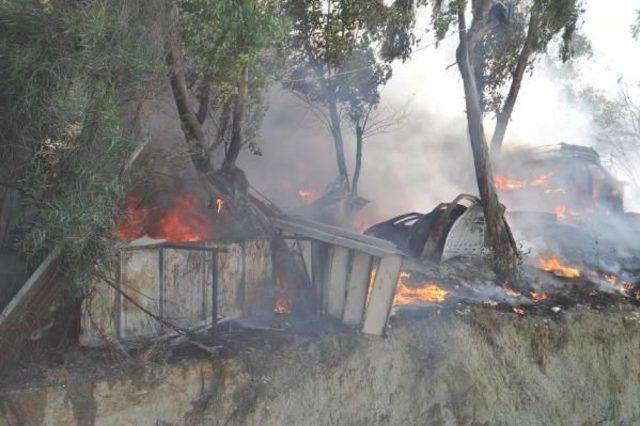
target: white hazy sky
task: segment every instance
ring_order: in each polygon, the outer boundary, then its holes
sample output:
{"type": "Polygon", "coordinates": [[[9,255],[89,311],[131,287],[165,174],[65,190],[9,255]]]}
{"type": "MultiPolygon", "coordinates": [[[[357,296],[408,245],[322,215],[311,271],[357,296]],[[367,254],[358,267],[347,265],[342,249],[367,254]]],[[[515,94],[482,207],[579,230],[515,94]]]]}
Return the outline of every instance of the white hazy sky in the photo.
{"type": "MultiPolygon", "coordinates": [[[[384,90],[381,105],[391,109],[409,104],[409,117],[392,132],[368,140],[365,147],[365,160],[360,193],[372,201],[366,212],[370,219],[379,219],[409,211],[429,212],[438,202],[450,200],[460,192],[476,192],[473,175],[471,155],[466,138],[463,90],[457,67],[453,66],[456,36],[446,39],[438,49],[431,48],[415,53],[409,61],[395,64],[393,77],[384,90]]],[[[288,206],[301,202],[296,197],[296,189],[302,186],[320,192],[337,175],[331,138],[297,102],[275,90],[262,130],[264,156],[259,158],[244,154],[240,162],[257,188],[281,205],[288,206]]],[[[587,0],[583,31],[591,41],[594,52],[593,58],[578,63],[582,81],[615,94],[619,76],[629,83],[640,83],[640,42],[631,39],[630,30],[640,0],[587,0]]],[[[564,142],[590,145],[592,137],[589,118],[567,100],[561,85],[541,63],[531,76],[526,77],[508,130],[506,143],[512,146],[516,144],[540,145],[564,142]]],[[[347,155],[355,149],[347,129],[347,155]]],[[[432,41],[432,33],[422,35],[424,45],[432,41]]],[[[424,28],[428,23],[427,16],[422,16],[418,22],[424,28]]],[[[487,130],[492,131],[492,124],[487,122],[487,130]]]]}

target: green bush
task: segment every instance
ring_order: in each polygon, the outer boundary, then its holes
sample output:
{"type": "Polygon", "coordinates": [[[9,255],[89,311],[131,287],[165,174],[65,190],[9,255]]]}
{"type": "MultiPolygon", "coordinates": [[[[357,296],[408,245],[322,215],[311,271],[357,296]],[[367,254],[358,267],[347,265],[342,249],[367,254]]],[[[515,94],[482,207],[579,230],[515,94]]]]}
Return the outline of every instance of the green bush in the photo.
{"type": "Polygon", "coordinates": [[[82,289],[89,279],[96,265],[109,263],[112,244],[115,206],[127,184],[121,177],[122,169],[134,147],[123,110],[151,85],[160,60],[147,43],[139,41],[135,31],[123,31],[119,23],[118,2],[99,2],[87,11],[79,8],[70,1],[0,0],[0,155],[1,161],[0,180],[14,182],[23,192],[19,221],[15,224],[16,246],[22,254],[35,262],[57,245],[62,246],[65,270],[75,290],[82,289]]]}

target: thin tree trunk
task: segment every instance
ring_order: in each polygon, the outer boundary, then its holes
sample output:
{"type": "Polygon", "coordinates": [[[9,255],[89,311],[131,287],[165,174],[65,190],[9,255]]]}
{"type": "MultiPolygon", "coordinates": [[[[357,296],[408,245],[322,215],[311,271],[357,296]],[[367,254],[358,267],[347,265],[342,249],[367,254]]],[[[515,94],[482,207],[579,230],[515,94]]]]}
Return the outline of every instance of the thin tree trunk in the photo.
{"type": "Polygon", "coordinates": [[[457,63],[463,80],[464,86],[468,127],[477,182],[485,219],[485,237],[491,249],[493,257],[492,265],[498,273],[509,274],[515,269],[518,254],[509,229],[503,217],[504,208],[499,202],[493,178],[493,173],[483,126],[483,118],[473,71],[469,56],[469,39],[467,33],[464,10],[459,9],[458,14],[460,43],[456,52],[457,63]]]}
{"type": "Polygon", "coordinates": [[[533,10],[530,18],[526,40],[519,54],[518,61],[512,77],[511,86],[503,106],[496,116],[496,123],[491,143],[491,152],[495,154],[500,152],[508,126],[522,82],[537,36],[538,18],[538,14],[537,10],[533,10]]]}
{"type": "Polygon", "coordinates": [[[166,60],[168,67],[171,86],[174,98],[185,137],[188,151],[192,161],[197,171],[204,174],[208,173],[212,170],[206,150],[206,139],[199,121],[192,109],[189,100],[189,96],[184,73],[182,55],[177,32],[175,27],[177,19],[177,10],[174,3],[171,14],[171,20],[167,38],[165,45],[166,55],[166,60]]]}
{"type": "Polygon", "coordinates": [[[361,171],[362,161],[363,135],[363,129],[360,124],[357,124],[355,129],[356,133],[356,151],[355,166],[352,184],[352,195],[355,196],[357,195],[357,188],[360,175],[361,171]]]}
{"type": "Polygon", "coordinates": [[[335,99],[330,99],[329,104],[329,114],[331,122],[331,129],[334,142],[335,150],[340,182],[348,189],[349,187],[349,181],[345,157],[344,150],[344,142],[341,129],[341,122],[335,99]]]}
{"type": "Polygon", "coordinates": [[[220,117],[216,138],[215,146],[224,145],[225,149],[225,154],[228,149],[225,139],[227,131],[231,117],[231,101],[228,100],[224,103],[220,117]]]}
{"type": "Polygon", "coordinates": [[[210,95],[209,82],[205,79],[200,88],[199,95],[198,94],[199,102],[199,106],[198,110],[197,115],[198,122],[202,125],[206,118],[208,111],[210,99],[210,95]]]}
{"type": "Polygon", "coordinates": [[[240,79],[239,88],[234,107],[232,125],[232,132],[228,148],[225,157],[223,167],[230,167],[234,165],[240,153],[243,143],[243,139],[242,128],[244,123],[244,119],[246,106],[246,101],[248,89],[248,68],[245,67],[242,72],[242,75],[240,79]]]}

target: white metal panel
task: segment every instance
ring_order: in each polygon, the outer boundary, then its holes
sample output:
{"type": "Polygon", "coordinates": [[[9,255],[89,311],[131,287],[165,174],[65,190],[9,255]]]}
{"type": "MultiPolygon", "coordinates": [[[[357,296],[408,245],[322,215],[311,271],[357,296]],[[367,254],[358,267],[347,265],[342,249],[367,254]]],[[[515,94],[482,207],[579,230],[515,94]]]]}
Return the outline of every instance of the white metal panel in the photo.
{"type": "Polygon", "coordinates": [[[481,255],[484,248],[484,217],[482,207],[479,203],[475,203],[466,210],[456,221],[451,228],[448,234],[443,249],[442,262],[455,257],[469,255],[481,255]]]}
{"type": "Polygon", "coordinates": [[[365,305],[372,264],[372,256],[365,253],[358,252],[354,252],[351,263],[351,268],[347,283],[347,292],[343,317],[343,324],[354,326],[361,324],[365,305]]]}
{"type": "Polygon", "coordinates": [[[348,249],[336,246],[330,247],[330,258],[329,269],[326,291],[326,310],[327,314],[341,320],[342,318],[346,295],[346,282],[348,277],[349,253],[348,249]]]}
{"type": "Polygon", "coordinates": [[[119,335],[121,339],[158,336],[162,328],[159,323],[140,309],[137,305],[141,306],[146,310],[157,316],[160,316],[160,282],[161,278],[160,257],[160,251],[156,249],[138,249],[121,252],[121,290],[129,296],[135,303],[120,295],[119,299],[120,313],[119,335]]]}
{"type": "Polygon", "coordinates": [[[375,277],[373,287],[366,310],[364,323],[362,331],[367,334],[380,335],[384,333],[395,293],[400,270],[402,263],[402,256],[388,256],[382,258],[375,277]]]}

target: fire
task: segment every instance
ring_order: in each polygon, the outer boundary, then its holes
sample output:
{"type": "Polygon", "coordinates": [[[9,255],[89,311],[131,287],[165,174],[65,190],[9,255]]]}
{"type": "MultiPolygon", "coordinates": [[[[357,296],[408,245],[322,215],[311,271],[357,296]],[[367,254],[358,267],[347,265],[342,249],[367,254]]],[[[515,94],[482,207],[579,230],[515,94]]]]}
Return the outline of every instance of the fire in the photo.
{"type": "Polygon", "coordinates": [[[217,213],[220,214],[222,211],[225,205],[225,203],[224,199],[220,198],[216,198],[215,203],[215,208],[217,213]]]}
{"type": "Polygon", "coordinates": [[[539,268],[547,272],[551,272],[555,275],[559,277],[570,278],[577,278],[581,276],[581,273],[579,269],[563,265],[560,261],[557,256],[554,255],[548,258],[539,258],[539,268]]]}
{"type": "Polygon", "coordinates": [[[449,292],[443,289],[434,283],[426,283],[418,287],[408,287],[405,282],[410,277],[410,273],[402,272],[399,278],[396,294],[394,300],[394,305],[405,305],[420,302],[427,302],[431,303],[436,302],[444,302],[449,292]]]}
{"type": "Polygon", "coordinates": [[[610,284],[615,286],[618,282],[618,278],[615,274],[611,273],[604,273],[603,276],[606,281],[610,284]]]}
{"type": "Polygon", "coordinates": [[[588,208],[582,211],[578,211],[567,209],[566,205],[561,204],[556,206],[554,210],[556,217],[558,221],[565,220],[569,216],[575,217],[576,216],[581,216],[591,214],[594,212],[593,208],[588,208]]]}
{"type": "Polygon", "coordinates": [[[510,284],[505,282],[503,285],[503,289],[508,296],[513,297],[520,297],[521,295],[521,293],[517,291],[510,286],[510,284]]]}
{"type": "Polygon", "coordinates": [[[285,314],[290,312],[291,310],[291,306],[290,301],[286,299],[288,298],[282,297],[278,297],[276,300],[275,309],[274,307],[274,312],[280,314],[285,314]]]}
{"type": "Polygon", "coordinates": [[[211,219],[204,211],[199,200],[194,196],[186,194],[173,197],[170,208],[160,208],[152,215],[148,210],[141,207],[138,199],[130,196],[125,198],[121,215],[116,221],[117,227],[116,234],[122,239],[128,241],[141,237],[146,234],[153,238],[162,239],[172,243],[195,242],[211,239],[213,235],[213,225],[211,219]]]}
{"type": "Polygon", "coordinates": [[[317,200],[318,196],[317,195],[314,191],[307,189],[299,189],[298,191],[298,195],[302,198],[308,203],[312,203],[317,200]]]}
{"type": "MultiPolygon", "coordinates": [[[[537,176],[530,180],[517,180],[500,173],[494,173],[494,179],[497,189],[502,190],[508,190],[521,189],[529,187],[549,187],[549,177],[554,173],[549,173],[537,176]]],[[[544,192],[556,191],[554,188],[544,192]]],[[[560,191],[565,192],[561,188],[560,191]]]]}
{"type": "Polygon", "coordinates": [[[519,315],[523,315],[525,314],[525,310],[521,307],[513,307],[512,310],[515,313],[519,315]]]}
{"type": "Polygon", "coordinates": [[[553,173],[549,173],[542,175],[538,176],[531,180],[530,184],[533,186],[543,186],[545,187],[549,185],[548,179],[552,174],[553,173]]]}
{"type": "Polygon", "coordinates": [[[536,302],[547,300],[548,296],[546,293],[541,293],[541,294],[532,291],[530,294],[531,299],[536,302]]]}
{"type": "Polygon", "coordinates": [[[522,181],[514,180],[503,174],[495,173],[494,175],[494,179],[497,189],[502,190],[508,190],[525,188],[527,185],[527,181],[522,181]]]}
{"type": "Polygon", "coordinates": [[[148,218],[149,212],[140,206],[140,201],[136,198],[131,196],[127,196],[122,204],[120,215],[116,219],[116,233],[119,238],[123,240],[131,240],[142,237],[145,233],[144,228],[148,218]]]}
{"type": "MultiPolygon", "coordinates": [[[[374,264],[370,269],[370,273],[368,287],[366,301],[366,305],[368,305],[377,273],[378,264],[374,264]]],[[[404,272],[401,272],[400,277],[401,280],[404,274],[410,275],[404,272]]]]}

